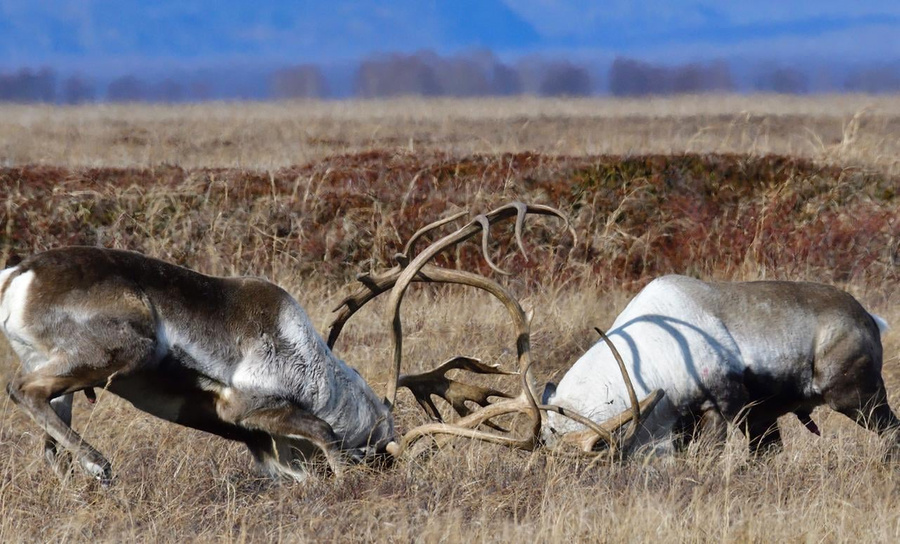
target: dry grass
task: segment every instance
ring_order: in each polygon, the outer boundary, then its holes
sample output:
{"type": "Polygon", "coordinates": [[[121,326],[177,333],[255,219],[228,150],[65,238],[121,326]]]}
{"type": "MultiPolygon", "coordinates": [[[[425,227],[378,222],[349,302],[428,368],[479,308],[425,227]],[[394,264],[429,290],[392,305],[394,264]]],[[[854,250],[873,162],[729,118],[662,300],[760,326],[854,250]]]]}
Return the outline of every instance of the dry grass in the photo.
{"type": "MultiPolygon", "coordinates": [[[[0,500],[2,540],[149,541],[215,540],[354,541],[636,541],[760,542],[783,541],[896,541],[900,528],[896,507],[900,486],[896,464],[882,464],[883,445],[875,436],[857,428],[841,416],[820,411],[814,415],[824,432],[820,439],[809,434],[792,418],[785,419],[786,451],[763,464],[748,461],[741,438],[734,438],[721,458],[697,451],[674,459],[594,467],[542,451],[531,455],[461,441],[428,460],[411,460],[382,473],[355,468],[341,481],[325,480],[277,485],[257,478],[244,447],[153,419],[108,395],[91,410],[81,397],[76,401],[75,426],[112,460],[118,479],[110,490],[96,489],[79,471],[61,485],[40,459],[40,437],[31,421],[4,400],[1,423],[4,466],[0,500]]],[[[407,305],[406,324],[410,332],[409,361],[425,363],[457,353],[471,353],[491,360],[500,358],[498,336],[511,345],[509,331],[496,325],[504,319],[503,311],[483,298],[457,293],[436,299],[416,297],[407,305]],[[425,316],[443,302],[440,314],[425,316]],[[476,341],[467,340],[465,332],[475,331],[476,341]]],[[[554,341],[566,345],[565,351],[580,351],[594,339],[588,331],[593,324],[606,324],[625,299],[588,291],[591,296],[580,294],[525,299],[538,309],[535,347],[540,356],[551,352],[554,341]]],[[[380,376],[389,354],[380,323],[355,327],[342,342],[346,356],[381,388],[380,376]]],[[[301,293],[318,324],[327,314],[323,291],[301,293]]],[[[403,396],[400,420],[405,427],[421,420],[410,398],[403,396]]],[[[896,333],[887,339],[889,353],[897,353],[896,333]]],[[[900,312],[879,310],[896,323],[900,312]]],[[[889,365],[900,366],[895,355],[889,365]]]]}
{"type": "Polygon", "coordinates": [[[94,105],[63,108],[48,106],[0,106],[0,165],[41,164],[75,167],[142,167],[172,164],[187,167],[281,168],[314,161],[339,153],[354,153],[374,148],[392,151],[443,151],[456,155],[533,151],[566,155],[629,154],[688,152],[727,152],[800,156],[845,164],[867,164],[896,173],[900,172],[900,98],[851,95],[810,97],[770,96],[700,96],[647,99],[581,99],[555,100],[531,98],[454,100],[405,99],[378,101],[201,104],[184,106],[142,105],[94,105]]]}
{"type": "MultiPolygon", "coordinates": [[[[896,166],[883,158],[895,143],[900,102],[884,98],[845,139],[843,129],[870,99],[861,97],[806,99],[723,97],[715,100],[430,102],[47,109],[4,107],[0,122],[0,158],[15,166],[0,170],[0,262],[48,247],[79,242],[137,249],[212,273],[265,275],[296,295],[321,331],[354,272],[384,264],[411,230],[459,205],[483,208],[513,197],[559,205],[574,219],[578,244],[540,220],[527,233],[533,259],[500,258],[519,272],[508,285],[536,314],[532,340],[542,378],[557,378],[594,339],[593,325],[608,326],[633,292],[654,275],[675,271],[704,277],[820,279],[847,288],[896,327],[885,336],[885,374],[893,405],[900,405],[900,229],[896,166]],[[767,148],[682,136],[719,118],[722,131],[744,110],[772,129],[767,148]],[[789,145],[810,126],[827,142],[848,140],[846,155],[789,145]],[[743,151],[742,155],[681,155],[690,151],[743,151]],[[391,141],[414,126],[413,152],[406,141],[391,141]],[[590,156],[598,151],[666,155],[590,156]],[[341,136],[333,142],[309,143],[331,132],[341,136]],[[130,135],[133,139],[118,146],[106,138],[130,135]],[[759,157],[759,151],[776,151],[792,157],[759,157]],[[505,155],[495,151],[543,150],[505,155]]],[[[784,420],[786,451],[760,464],[748,459],[740,436],[733,437],[723,456],[696,451],[672,458],[594,467],[546,452],[525,454],[459,440],[429,459],[409,460],[381,473],[354,467],[344,479],[279,485],[257,478],[244,447],[153,419],[108,394],[93,409],[78,397],[73,426],[111,459],[118,480],[110,490],[98,489],[79,472],[60,483],[39,456],[42,438],[35,425],[6,399],[0,400],[0,541],[10,541],[503,541],[897,541],[900,537],[900,479],[896,462],[882,462],[883,442],[839,416],[820,409],[814,415],[824,435],[815,438],[790,417],[784,420]]],[[[409,368],[428,365],[460,353],[509,364],[513,340],[500,305],[463,289],[417,289],[403,308],[409,368]]],[[[384,385],[390,346],[378,304],[353,319],[338,349],[380,391],[384,385]]],[[[422,420],[411,398],[403,396],[397,413],[402,428],[422,420]]],[[[444,264],[485,270],[472,249],[446,257],[444,264]]],[[[7,380],[18,366],[6,343],[0,341],[0,378],[7,380]]],[[[498,236],[497,255],[509,255],[507,235],[498,236]]]]}

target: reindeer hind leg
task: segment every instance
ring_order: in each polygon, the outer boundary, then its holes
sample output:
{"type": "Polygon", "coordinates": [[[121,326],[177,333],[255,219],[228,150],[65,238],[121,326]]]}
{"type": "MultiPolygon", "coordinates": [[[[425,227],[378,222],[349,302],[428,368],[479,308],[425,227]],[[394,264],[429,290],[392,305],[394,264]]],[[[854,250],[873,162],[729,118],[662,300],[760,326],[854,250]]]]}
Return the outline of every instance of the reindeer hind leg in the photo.
{"type": "MultiPolygon", "coordinates": [[[[71,455],[65,450],[60,451],[58,442],[49,433],[45,433],[44,442],[44,457],[47,462],[60,478],[64,478],[69,470],[71,462],[71,455]]],[[[52,408],[63,422],[67,426],[71,427],[72,413],[72,409],[74,394],[70,393],[53,399],[49,402],[52,408]]]]}
{"type": "MultiPolygon", "coordinates": [[[[52,440],[51,447],[55,450],[58,444],[72,452],[86,472],[104,484],[111,482],[111,470],[109,461],[69,426],[70,419],[69,410],[63,409],[63,416],[68,416],[68,423],[50,403],[60,395],[67,396],[72,391],[83,387],[76,378],[53,375],[48,367],[43,367],[38,371],[18,376],[8,384],[7,390],[12,400],[23,409],[38,425],[42,427],[49,437],[45,442],[45,446],[52,440]]],[[[47,365],[51,368],[56,365],[47,365]]]]}
{"type": "Polygon", "coordinates": [[[152,323],[139,314],[132,319],[119,319],[111,320],[101,317],[91,319],[86,323],[62,319],[55,327],[56,336],[43,339],[43,344],[54,347],[50,351],[55,354],[44,359],[37,365],[29,365],[24,373],[18,375],[7,386],[8,395],[50,436],[45,442],[45,455],[58,459],[59,455],[52,454],[60,446],[71,452],[85,471],[106,486],[111,482],[110,462],[71,428],[71,396],[75,392],[106,383],[116,374],[126,375],[153,356],[155,345],[152,323]]]}

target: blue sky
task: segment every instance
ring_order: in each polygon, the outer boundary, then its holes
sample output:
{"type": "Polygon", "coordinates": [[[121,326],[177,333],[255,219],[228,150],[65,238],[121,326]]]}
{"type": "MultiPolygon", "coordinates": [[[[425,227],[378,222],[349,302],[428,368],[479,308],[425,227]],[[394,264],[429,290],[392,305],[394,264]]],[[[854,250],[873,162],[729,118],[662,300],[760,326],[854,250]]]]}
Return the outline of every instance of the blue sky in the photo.
{"type": "Polygon", "coordinates": [[[661,62],[726,58],[793,61],[809,59],[842,62],[886,62],[900,60],[900,1],[793,1],[789,0],[719,1],[654,0],[639,2],[619,0],[256,0],[252,2],[216,0],[0,0],[0,67],[45,64],[56,66],[133,66],[135,62],[151,64],[180,63],[198,65],[239,60],[250,62],[332,62],[355,59],[378,52],[432,49],[444,54],[484,46],[507,58],[535,53],[604,59],[623,54],[661,62]]]}
{"type": "Polygon", "coordinates": [[[773,58],[811,56],[877,60],[890,56],[897,58],[900,52],[900,1],[793,1],[789,0],[705,1],[656,0],[637,2],[618,0],[595,1],[585,0],[505,0],[548,41],[558,40],[574,47],[597,51],[625,52],[662,59],[667,57],[756,56],[773,58]]]}

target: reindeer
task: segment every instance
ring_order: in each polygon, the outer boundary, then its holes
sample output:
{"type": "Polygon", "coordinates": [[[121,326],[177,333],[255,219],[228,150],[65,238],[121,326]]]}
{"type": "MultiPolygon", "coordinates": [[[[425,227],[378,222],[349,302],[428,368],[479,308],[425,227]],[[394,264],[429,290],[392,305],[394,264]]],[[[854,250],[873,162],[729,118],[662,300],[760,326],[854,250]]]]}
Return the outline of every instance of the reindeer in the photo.
{"type": "MultiPolygon", "coordinates": [[[[880,336],[888,326],[882,319],[867,312],[849,293],[823,284],[780,281],[738,282],[707,282],[676,275],[658,278],[646,286],[614,321],[606,342],[594,344],[564,376],[557,387],[549,383],[542,399],[579,412],[597,422],[616,414],[635,395],[605,366],[617,357],[629,370],[638,394],[661,388],[666,395],[646,420],[632,447],[653,444],[664,451],[687,446],[694,438],[705,434],[714,445],[724,443],[729,422],[736,422],[749,439],[749,448],[754,454],[781,450],[782,444],[777,418],[793,412],[812,433],[820,434],[810,415],[814,407],[825,404],[872,431],[888,435],[900,428],[900,422],[889,407],[882,375],[882,347],[880,336]]],[[[548,443],[582,438],[579,424],[551,413],[542,434],[548,443]]]]}
{"type": "Polygon", "coordinates": [[[92,400],[94,388],[102,387],[156,417],[246,444],[256,462],[268,475],[305,479],[309,460],[322,454],[332,471],[339,475],[345,463],[399,458],[419,438],[436,435],[463,436],[529,450],[538,446],[543,411],[551,410],[575,418],[609,445],[609,451],[623,450],[619,436],[628,422],[638,423],[661,397],[657,391],[603,427],[559,407],[539,405],[535,400],[536,386],[530,370],[530,318],[507,290],[487,277],[428,264],[437,254],[482,232],[484,257],[491,268],[500,271],[488,255],[490,225],[515,216],[515,238],[522,252],[522,229],[527,214],[564,216],[551,207],[512,203],[477,217],[414,255],[413,248],[421,237],[467,214],[460,213],[423,227],[410,239],[392,270],[359,276],[362,287],[341,303],[327,343],[317,333],[299,303],[281,288],[260,278],[215,278],[133,252],[89,247],[70,247],[39,253],[0,273],[0,324],[23,367],[6,388],[11,398],[45,431],[44,456],[61,475],[68,472],[69,457],[59,447],[70,452],[88,474],[107,486],[111,481],[110,462],[71,428],[73,394],[82,391],[92,400]],[[505,305],[516,327],[518,372],[509,372],[468,357],[455,357],[432,371],[401,376],[402,345],[401,302],[412,281],[462,284],[485,290],[505,305]],[[364,304],[388,290],[391,335],[394,343],[393,371],[386,396],[380,399],[360,375],[331,351],[345,323],[364,304]],[[408,387],[432,420],[398,437],[392,412],[398,387],[408,387]],[[454,368],[478,374],[518,375],[523,389],[517,397],[446,377],[454,368]],[[507,414],[527,414],[531,421],[527,436],[510,436],[493,420],[507,414]],[[443,397],[461,417],[454,424],[445,423],[431,396],[443,397]],[[466,403],[476,403],[483,408],[473,412],[466,403]]]}

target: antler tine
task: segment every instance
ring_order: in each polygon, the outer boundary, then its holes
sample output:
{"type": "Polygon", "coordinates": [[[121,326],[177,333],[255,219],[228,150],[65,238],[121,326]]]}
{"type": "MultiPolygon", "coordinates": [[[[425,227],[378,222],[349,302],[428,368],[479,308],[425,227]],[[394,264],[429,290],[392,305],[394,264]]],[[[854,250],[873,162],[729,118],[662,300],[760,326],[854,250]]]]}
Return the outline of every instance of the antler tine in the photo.
{"type": "Polygon", "coordinates": [[[446,218],[435,221],[421,228],[413,234],[404,247],[403,252],[404,255],[409,256],[416,242],[424,235],[433,230],[449,223],[455,221],[469,213],[468,211],[460,211],[446,218]]]}
{"type": "Polygon", "coordinates": [[[567,230],[573,239],[573,247],[577,245],[577,234],[571,224],[567,216],[563,214],[557,209],[543,205],[526,205],[520,202],[515,202],[505,205],[508,207],[514,207],[517,211],[517,219],[515,225],[515,236],[519,249],[523,256],[527,262],[528,258],[522,240],[522,231],[526,213],[542,214],[554,216],[564,221],[563,228],[567,230]]]}
{"type": "MultiPolygon", "coordinates": [[[[526,262],[529,260],[527,253],[524,248],[522,237],[522,231],[527,211],[527,207],[521,202],[510,203],[516,207],[517,215],[514,227],[514,232],[517,245],[522,255],[526,262]]],[[[568,219],[564,218],[567,226],[568,224],[568,219]]]]}
{"type": "MultiPolygon", "coordinates": [[[[468,416],[471,412],[465,402],[472,401],[483,407],[490,405],[489,397],[511,398],[510,395],[492,388],[478,386],[456,381],[445,376],[447,372],[456,369],[482,374],[507,375],[513,374],[493,365],[487,365],[476,359],[468,357],[455,357],[429,372],[400,376],[399,386],[408,388],[413,394],[421,407],[434,421],[443,422],[441,414],[432,401],[432,395],[438,395],[451,405],[458,415],[462,417],[468,416]]],[[[506,431],[490,422],[484,423],[498,431],[506,431]]]]}
{"type": "Polygon", "coordinates": [[[490,231],[490,223],[488,217],[484,215],[478,215],[473,219],[473,223],[477,223],[481,225],[482,237],[482,252],[485,260],[489,267],[499,274],[509,276],[511,274],[495,265],[491,259],[489,253],[490,231]]]}

